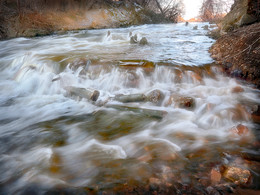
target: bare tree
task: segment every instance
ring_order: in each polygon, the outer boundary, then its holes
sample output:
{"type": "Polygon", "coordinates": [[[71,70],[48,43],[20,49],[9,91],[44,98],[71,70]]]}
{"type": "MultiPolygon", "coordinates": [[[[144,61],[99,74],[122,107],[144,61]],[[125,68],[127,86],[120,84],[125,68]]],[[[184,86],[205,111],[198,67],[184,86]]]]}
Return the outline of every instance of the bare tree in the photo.
{"type": "Polygon", "coordinates": [[[184,13],[184,8],[182,0],[149,0],[144,2],[147,8],[157,13],[160,13],[163,17],[175,22],[177,21],[178,16],[182,15],[183,11],[184,13]]]}
{"type": "Polygon", "coordinates": [[[217,20],[222,17],[229,12],[230,8],[233,3],[233,0],[204,0],[201,7],[200,12],[200,16],[203,21],[213,21],[217,20]]]}

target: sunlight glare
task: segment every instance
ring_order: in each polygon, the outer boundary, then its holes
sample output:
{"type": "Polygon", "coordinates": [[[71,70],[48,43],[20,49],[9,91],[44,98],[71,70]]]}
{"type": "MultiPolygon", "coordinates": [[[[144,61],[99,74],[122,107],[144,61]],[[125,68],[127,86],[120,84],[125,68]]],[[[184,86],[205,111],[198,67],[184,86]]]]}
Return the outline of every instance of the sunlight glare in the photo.
{"type": "Polygon", "coordinates": [[[185,6],[185,13],[184,18],[185,20],[189,20],[189,19],[197,17],[199,15],[199,11],[202,4],[202,1],[204,0],[183,0],[183,2],[185,6]]]}

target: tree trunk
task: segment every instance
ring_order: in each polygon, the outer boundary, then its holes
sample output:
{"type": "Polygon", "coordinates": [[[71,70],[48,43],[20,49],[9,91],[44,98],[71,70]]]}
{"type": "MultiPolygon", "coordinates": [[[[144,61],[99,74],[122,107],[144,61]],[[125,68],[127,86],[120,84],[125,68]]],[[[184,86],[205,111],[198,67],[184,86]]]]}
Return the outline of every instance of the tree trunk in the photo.
{"type": "Polygon", "coordinates": [[[155,0],[156,3],[158,8],[159,8],[160,11],[163,16],[165,15],[165,14],[158,0],[155,0]]]}

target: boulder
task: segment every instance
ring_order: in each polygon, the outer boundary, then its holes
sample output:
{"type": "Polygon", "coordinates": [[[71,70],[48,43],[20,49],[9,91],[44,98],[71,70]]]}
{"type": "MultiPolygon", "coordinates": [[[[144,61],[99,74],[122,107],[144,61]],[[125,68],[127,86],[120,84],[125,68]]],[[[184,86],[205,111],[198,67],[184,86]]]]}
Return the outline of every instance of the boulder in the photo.
{"type": "Polygon", "coordinates": [[[198,26],[194,26],[193,29],[194,30],[198,30],[198,26]]]}

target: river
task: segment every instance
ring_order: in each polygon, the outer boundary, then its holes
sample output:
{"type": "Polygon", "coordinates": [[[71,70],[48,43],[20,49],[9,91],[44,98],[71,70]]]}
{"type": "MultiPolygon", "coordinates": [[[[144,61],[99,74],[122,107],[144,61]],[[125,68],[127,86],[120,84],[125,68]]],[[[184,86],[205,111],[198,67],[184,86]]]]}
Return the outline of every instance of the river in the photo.
{"type": "Polygon", "coordinates": [[[171,189],[176,193],[182,194],[182,192],[206,193],[211,185],[233,185],[232,179],[224,173],[229,167],[236,166],[250,171],[251,183],[258,188],[259,172],[248,164],[241,156],[242,152],[257,153],[253,146],[257,139],[255,125],[250,118],[250,114],[260,102],[259,91],[224,75],[220,67],[216,66],[207,51],[215,41],[206,36],[207,32],[202,27],[208,23],[190,23],[187,27],[184,23],[173,24],[147,25],[116,29],[86,30],[70,32],[64,34],[32,38],[17,38],[0,42],[0,194],[43,194],[47,192],[65,192],[69,194],[109,192],[145,191],[164,190],[171,189]],[[148,45],[130,44],[130,37],[135,35],[139,40],[143,37],[147,37],[148,45]],[[193,30],[194,25],[198,25],[198,30],[193,30]],[[93,97],[88,95],[93,92],[97,94],[93,97]],[[211,174],[217,172],[217,179],[211,174]]]}

